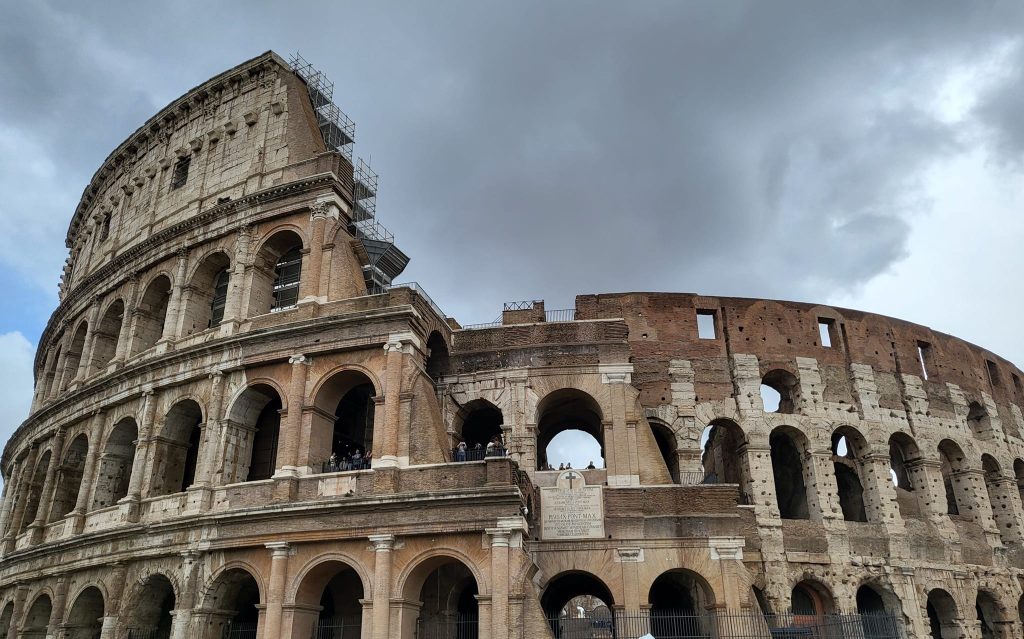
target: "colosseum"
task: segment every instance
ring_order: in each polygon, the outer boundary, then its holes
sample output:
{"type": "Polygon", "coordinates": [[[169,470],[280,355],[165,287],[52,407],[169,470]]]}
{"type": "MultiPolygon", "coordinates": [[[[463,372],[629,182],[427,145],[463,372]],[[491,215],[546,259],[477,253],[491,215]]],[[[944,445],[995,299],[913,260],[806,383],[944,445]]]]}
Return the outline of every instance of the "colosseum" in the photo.
{"type": "Polygon", "coordinates": [[[32,409],[3,449],[0,560],[0,625],[8,638],[133,639],[639,638],[1004,639],[1024,637],[1024,372],[990,351],[919,325],[859,311],[814,304],[669,293],[579,294],[572,310],[546,310],[542,301],[508,303],[491,325],[463,326],[440,310],[420,285],[393,283],[410,260],[375,216],[376,176],[353,155],[354,125],[333,103],[333,86],[313,65],[267,52],[200,84],[155,115],[112,152],[88,184],[69,226],[60,301],[38,343],[32,409]],[[548,445],[566,430],[595,441],[601,456],[592,467],[556,470],[548,445]]]}

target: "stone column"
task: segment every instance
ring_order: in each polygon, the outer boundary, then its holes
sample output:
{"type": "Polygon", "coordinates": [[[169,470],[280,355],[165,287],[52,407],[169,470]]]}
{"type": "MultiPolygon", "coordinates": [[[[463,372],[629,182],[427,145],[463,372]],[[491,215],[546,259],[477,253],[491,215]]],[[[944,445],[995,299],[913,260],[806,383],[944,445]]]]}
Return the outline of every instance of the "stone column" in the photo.
{"type": "Polygon", "coordinates": [[[171,629],[170,639],[186,639],[188,635],[188,630],[196,603],[195,598],[200,585],[199,572],[201,566],[199,553],[192,551],[182,552],[182,572],[185,581],[180,599],[176,600],[171,629]]]}
{"type": "Polygon", "coordinates": [[[290,545],[286,542],[273,542],[265,544],[266,548],[271,551],[271,565],[264,618],[265,624],[262,636],[268,639],[272,637],[281,637],[282,610],[288,570],[288,561],[290,554],[290,545]]]}
{"type": "Polygon", "coordinates": [[[399,467],[398,455],[398,431],[400,416],[400,403],[402,379],[402,371],[404,363],[404,344],[399,340],[389,340],[384,347],[386,354],[386,364],[384,396],[384,418],[380,433],[380,443],[374,442],[374,450],[373,467],[399,467]]]}
{"type": "Polygon", "coordinates": [[[60,631],[65,611],[68,592],[69,582],[67,576],[63,576],[58,578],[52,601],[51,614],[48,624],[46,639],[55,639],[58,635],[60,631]]]}
{"type": "Polygon", "coordinates": [[[308,367],[312,360],[301,354],[296,354],[289,357],[289,362],[292,366],[291,377],[288,389],[288,403],[287,412],[279,433],[279,444],[278,467],[274,475],[275,478],[289,478],[298,476],[297,468],[299,444],[301,437],[303,408],[305,404],[305,390],[308,367]]]}
{"type": "Polygon", "coordinates": [[[217,371],[209,375],[211,383],[210,402],[201,445],[201,454],[194,484],[203,487],[210,487],[214,469],[217,462],[217,455],[220,448],[220,436],[224,388],[222,372],[217,371]]]}
{"type": "Polygon", "coordinates": [[[511,532],[508,528],[486,528],[486,533],[491,537],[491,580],[492,584],[491,601],[491,636],[495,639],[508,635],[509,555],[509,549],[511,532]]]}
{"type": "Polygon", "coordinates": [[[100,639],[115,639],[121,605],[121,598],[123,594],[126,578],[126,565],[118,563],[112,566],[113,570],[110,581],[107,599],[104,603],[104,616],[102,620],[100,639]]]}
{"type": "Polygon", "coordinates": [[[323,256],[324,233],[327,218],[328,202],[316,202],[310,207],[311,221],[311,238],[309,243],[308,268],[304,269],[300,285],[299,301],[313,301],[320,298],[320,284],[323,256]]]}
{"type": "Polygon", "coordinates": [[[3,554],[8,554],[14,547],[15,539],[20,531],[26,508],[33,477],[35,464],[38,456],[38,442],[33,442],[23,464],[24,469],[19,480],[19,488],[10,522],[10,526],[4,537],[3,554]]]}
{"type": "Polygon", "coordinates": [[[895,499],[895,490],[892,483],[890,472],[890,460],[888,456],[879,452],[866,455],[860,460],[859,469],[859,476],[863,486],[865,507],[868,520],[884,523],[888,526],[902,529],[903,523],[902,517],[895,499]]]}
{"type": "Polygon", "coordinates": [[[374,546],[375,554],[372,611],[373,622],[371,639],[389,639],[390,605],[390,586],[392,562],[392,551],[396,538],[392,535],[373,535],[368,538],[374,546]]]}
{"type": "Polygon", "coordinates": [[[168,303],[162,337],[157,343],[165,345],[177,338],[181,314],[181,303],[184,289],[186,285],[185,281],[188,256],[188,250],[182,247],[177,254],[177,262],[174,282],[171,291],[171,296],[168,303]]]}
{"type": "Polygon", "coordinates": [[[19,635],[18,623],[23,619],[26,610],[24,610],[29,590],[28,586],[21,584],[14,584],[15,590],[13,612],[7,632],[7,638],[16,639],[19,635]]]}
{"type": "MultiPolygon", "coordinates": [[[[609,486],[639,486],[639,469],[632,467],[631,460],[636,458],[635,451],[630,451],[630,434],[626,416],[626,406],[625,395],[626,385],[631,384],[632,364],[609,364],[600,366],[601,379],[603,384],[609,385],[609,393],[611,400],[610,410],[612,415],[605,415],[606,423],[610,422],[611,429],[605,428],[604,445],[609,486]]],[[[633,434],[635,439],[635,428],[633,434]]]]}
{"type": "Polygon", "coordinates": [[[251,225],[244,225],[237,230],[234,252],[229,280],[227,298],[225,302],[224,316],[220,325],[231,327],[228,329],[231,333],[243,317],[242,303],[243,299],[246,269],[249,262],[249,254],[252,230],[251,225]]]}
{"type": "Polygon", "coordinates": [[[52,505],[55,491],[55,478],[57,469],[60,464],[60,459],[64,446],[66,432],[64,428],[59,428],[55,434],[52,444],[51,462],[48,466],[35,519],[29,526],[31,544],[37,544],[42,540],[43,530],[47,522],[52,505]]]}
{"type": "Polygon", "coordinates": [[[127,294],[124,299],[124,309],[119,333],[116,345],[113,363],[119,366],[127,359],[129,352],[129,344],[132,333],[132,320],[136,305],[137,285],[138,287],[137,277],[133,274],[130,278],[127,294]]]}
{"type": "Polygon", "coordinates": [[[89,376],[93,357],[94,345],[96,334],[96,325],[98,321],[98,314],[101,302],[101,300],[98,295],[94,300],[89,312],[85,338],[77,371],[72,372],[73,376],[68,386],[79,383],[89,376]]]}
{"type": "Polygon", "coordinates": [[[138,504],[141,500],[143,481],[150,469],[147,464],[149,446],[151,438],[157,402],[153,389],[145,389],[143,395],[142,422],[139,426],[138,437],[129,482],[128,494],[119,503],[130,504],[128,520],[133,522],[138,520],[139,515],[138,504]]]}
{"type": "Polygon", "coordinates": [[[79,534],[83,531],[85,522],[85,515],[88,510],[89,501],[95,481],[95,475],[99,451],[99,445],[105,421],[104,414],[101,410],[94,413],[89,438],[89,445],[84,466],[81,486],[78,493],[75,507],[69,514],[72,524],[73,534],[79,534]]]}
{"type": "Polygon", "coordinates": [[[7,528],[10,523],[11,515],[18,495],[18,491],[22,478],[23,467],[21,462],[16,460],[12,465],[12,469],[10,474],[5,482],[3,487],[2,506],[0,509],[0,539],[6,534],[7,528]]]}

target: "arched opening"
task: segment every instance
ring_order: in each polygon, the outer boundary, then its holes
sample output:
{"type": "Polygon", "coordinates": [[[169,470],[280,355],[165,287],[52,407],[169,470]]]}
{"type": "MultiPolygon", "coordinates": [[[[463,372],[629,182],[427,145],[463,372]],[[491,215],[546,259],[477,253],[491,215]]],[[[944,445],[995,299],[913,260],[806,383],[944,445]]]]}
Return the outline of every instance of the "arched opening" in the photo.
{"type": "Polygon", "coordinates": [[[658,639],[667,638],[692,638],[712,636],[709,620],[703,614],[715,604],[712,589],[702,577],[688,570],[678,569],[663,573],[656,578],[649,591],[648,598],[650,606],[650,633],[658,639]]]}
{"type": "Polygon", "coordinates": [[[941,589],[934,589],[928,593],[926,611],[928,619],[931,639],[958,639],[962,635],[956,625],[956,619],[958,615],[955,601],[949,593],[941,589]]]}
{"type": "Polygon", "coordinates": [[[1022,595],[1018,602],[1018,619],[1024,624],[1024,595],[1022,595]]]}
{"type": "Polygon", "coordinates": [[[132,472],[138,436],[137,426],[134,419],[128,417],[119,421],[113,428],[100,457],[92,509],[98,509],[114,505],[119,500],[127,496],[132,472]]]}
{"type": "Polygon", "coordinates": [[[352,567],[340,561],[332,560],[317,565],[304,577],[296,593],[296,612],[292,636],[322,639],[360,638],[362,631],[363,606],[360,602],[364,595],[363,585],[359,575],[352,567]]]}
{"type": "Polygon", "coordinates": [[[601,580],[592,574],[580,571],[572,571],[559,574],[550,581],[545,589],[541,598],[541,604],[555,638],[591,637],[614,637],[614,621],[612,612],[614,601],[611,592],[601,580]]]}
{"type": "Polygon", "coordinates": [[[318,391],[315,403],[319,411],[313,415],[313,433],[311,446],[311,452],[323,465],[322,472],[334,472],[369,468],[372,453],[376,390],[370,379],[360,371],[348,370],[334,374],[318,391]]]}
{"type": "Polygon", "coordinates": [[[679,468],[679,461],[677,453],[678,446],[675,434],[667,425],[662,422],[655,420],[648,420],[650,425],[651,430],[662,458],[665,463],[674,484],[679,484],[681,480],[679,468]]]}
{"type": "Polygon", "coordinates": [[[1011,497],[1012,489],[1008,490],[1003,480],[1001,468],[995,458],[985,453],[982,457],[982,465],[986,490],[994,522],[1002,537],[1004,542],[1015,541],[1020,533],[1016,529],[1016,519],[1014,515],[1014,505],[1011,497]]]}
{"type": "Polygon", "coordinates": [[[89,368],[90,373],[98,373],[104,371],[116,355],[117,346],[124,318],[124,302],[119,299],[109,306],[94,331],[91,364],[89,368]]]}
{"type": "Polygon", "coordinates": [[[808,617],[818,617],[835,613],[835,604],[831,593],[825,585],[813,580],[805,579],[795,585],[791,592],[791,610],[798,623],[809,622],[808,617]]]}
{"type": "Polygon", "coordinates": [[[23,516],[19,533],[24,531],[36,518],[41,499],[46,476],[51,460],[51,451],[46,451],[39,459],[36,463],[28,486],[25,509],[23,516]]]}
{"type": "Polygon", "coordinates": [[[981,632],[981,639],[999,639],[1001,635],[998,629],[998,624],[1003,621],[1003,616],[996,600],[992,594],[988,592],[979,590],[976,599],[975,609],[981,632]]]}
{"type": "Polygon", "coordinates": [[[145,580],[124,622],[127,632],[127,639],[169,639],[171,631],[176,600],[172,584],[165,575],[155,574],[145,580]]]}
{"type": "Polygon", "coordinates": [[[738,484],[742,487],[746,482],[747,468],[742,450],[745,440],[742,430],[735,422],[725,419],[715,419],[706,427],[702,435],[702,464],[704,476],[703,483],[715,483],[738,484]]]}
{"type": "Polygon", "coordinates": [[[503,416],[500,409],[484,399],[476,399],[464,405],[460,411],[461,419],[457,417],[457,440],[453,449],[453,460],[458,461],[476,461],[484,459],[489,443],[493,451],[495,445],[504,450],[503,431],[503,416]]]}
{"type": "Polygon", "coordinates": [[[859,587],[856,593],[856,600],[857,612],[861,617],[861,623],[864,639],[885,639],[904,636],[900,621],[896,616],[900,611],[899,603],[894,594],[888,591],[881,592],[872,585],[864,584],[859,587]],[[887,605],[887,599],[892,602],[887,605]]]}
{"type": "Polygon", "coordinates": [[[775,412],[785,414],[791,414],[795,412],[800,403],[800,392],[798,380],[792,373],[781,369],[774,369],[764,375],[761,382],[761,394],[765,412],[775,412]]]}
{"type": "Polygon", "coordinates": [[[202,436],[203,413],[198,403],[192,400],[182,400],[174,405],[167,414],[155,442],[156,450],[150,493],[150,497],[166,495],[184,491],[195,482],[202,436]]]}
{"type": "Polygon", "coordinates": [[[65,517],[74,510],[82,487],[86,459],[90,443],[86,435],[82,433],[75,437],[66,450],[57,471],[53,501],[48,521],[56,521],[65,517]]]}
{"type": "Polygon", "coordinates": [[[868,520],[865,505],[863,488],[860,477],[860,457],[867,448],[866,440],[854,429],[847,426],[835,430],[832,436],[832,458],[840,503],[844,518],[847,521],[864,522],[868,520]]]}
{"type": "Polygon", "coordinates": [[[438,331],[434,331],[429,335],[427,343],[428,356],[426,362],[426,372],[435,381],[450,371],[449,353],[449,349],[443,337],[438,331]]]}
{"type": "Polygon", "coordinates": [[[83,590],[76,598],[71,608],[65,625],[67,629],[65,636],[69,639],[100,639],[104,614],[104,603],[103,596],[98,588],[91,586],[83,590]]]}
{"type": "Polygon", "coordinates": [[[131,355],[135,355],[151,348],[161,339],[167,319],[168,304],[171,291],[171,281],[166,275],[160,275],[150,282],[134,312],[137,317],[132,338],[131,355]]]}
{"type": "Polygon", "coordinates": [[[218,251],[206,257],[193,275],[187,290],[182,326],[185,334],[191,334],[219,325],[224,315],[230,276],[230,260],[224,252],[218,251]]]}
{"type": "Polygon", "coordinates": [[[219,639],[223,637],[227,639],[256,639],[259,631],[261,597],[259,586],[254,577],[244,569],[234,568],[226,571],[219,575],[208,591],[204,601],[204,608],[218,611],[223,613],[211,618],[210,631],[207,637],[219,639]]]}
{"type": "Polygon", "coordinates": [[[237,467],[233,470],[225,469],[224,483],[233,483],[239,481],[257,481],[271,478],[277,467],[277,449],[279,440],[282,405],[281,397],[275,388],[267,384],[255,384],[246,388],[234,403],[230,411],[229,424],[239,430],[241,439],[237,467]]]}
{"type": "Polygon", "coordinates": [[[41,594],[34,600],[25,617],[19,637],[23,638],[42,639],[46,636],[50,617],[52,613],[52,605],[49,596],[45,594],[41,594]]]}
{"type": "Polygon", "coordinates": [[[577,468],[586,459],[596,457],[595,465],[600,468],[605,466],[602,418],[602,412],[598,404],[590,395],[575,389],[562,389],[550,393],[541,400],[538,407],[537,469],[543,470],[552,468],[553,464],[575,457],[577,468]],[[567,436],[558,436],[568,432],[567,436]]]}
{"type": "Polygon", "coordinates": [[[7,639],[10,626],[13,615],[14,606],[12,602],[8,602],[0,613],[0,637],[7,639]]]}
{"type": "Polygon", "coordinates": [[[1024,459],[1017,458],[1014,462],[1013,466],[1017,489],[1020,497],[1021,503],[1024,504],[1024,459]]]}
{"type": "Polygon", "coordinates": [[[300,236],[292,231],[286,230],[276,233],[267,240],[258,251],[252,275],[252,285],[247,316],[255,316],[270,312],[284,310],[297,305],[301,275],[303,242],[300,236]]]}
{"type": "Polygon", "coordinates": [[[980,437],[984,437],[991,434],[991,425],[988,413],[984,406],[978,402],[974,401],[969,404],[968,409],[967,422],[970,429],[973,434],[980,437]]]}
{"type": "Polygon", "coordinates": [[[45,374],[44,387],[44,397],[47,397],[53,393],[58,375],[58,367],[61,360],[62,350],[62,346],[61,342],[64,336],[59,336],[54,341],[57,345],[53,353],[53,357],[45,374]]]}
{"type": "Polygon", "coordinates": [[[904,433],[896,432],[889,438],[890,478],[895,488],[897,503],[902,518],[921,518],[921,504],[920,499],[927,494],[926,480],[921,471],[921,452],[913,439],[904,433]]]}
{"type": "Polygon", "coordinates": [[[809,519],[809,514],[803,458],[803,454],[807,449],[807,442],[803,434],[791,427],[784,427],[775,428],[771,434],[769,440],[777,503],[781,519],[809,519]]]}
{"type": "Polygon", "coordinates": [[[88,327],[87,322],[82,321],[78,326],[75,332],[66,354],[62,374],[60,386],[60,390],[65,390],[76,378],[84,351],[88,327]]]}
{"type": "Polygon", "coordinates": [[[938,447],[947,506],[947,514],[952,515],[959,515],[963,507],[968,504],[963,493],[965,489],[962,479],[956,476],[964,469],[964,455],[959,446],[950,440],[943,440],[938,447]]]}
{"type": "Polygon", "coordinates": [[[404,588],[408,599],[420,602],[416,633],[417,637],[442,637],[454,639],[476,639],[478,635],[478,585],[470,569],[460,561],[450,557],[438,556],[426,560],[413,570],[404,588]]]}

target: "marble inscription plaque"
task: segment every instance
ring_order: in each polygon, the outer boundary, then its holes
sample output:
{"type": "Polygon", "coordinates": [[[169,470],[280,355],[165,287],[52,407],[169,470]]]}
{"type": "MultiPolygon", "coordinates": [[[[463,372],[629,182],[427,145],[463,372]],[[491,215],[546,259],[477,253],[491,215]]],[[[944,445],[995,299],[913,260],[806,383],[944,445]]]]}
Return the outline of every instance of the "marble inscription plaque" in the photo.
{"type": "Polygon", "coordinates": [[[587,486],[582,473],[571,470],[560,473],[555,487],[541,488],[541,537],[546,540],[569,539],[593,539],[605,537],[602,486],[587,486]]]}

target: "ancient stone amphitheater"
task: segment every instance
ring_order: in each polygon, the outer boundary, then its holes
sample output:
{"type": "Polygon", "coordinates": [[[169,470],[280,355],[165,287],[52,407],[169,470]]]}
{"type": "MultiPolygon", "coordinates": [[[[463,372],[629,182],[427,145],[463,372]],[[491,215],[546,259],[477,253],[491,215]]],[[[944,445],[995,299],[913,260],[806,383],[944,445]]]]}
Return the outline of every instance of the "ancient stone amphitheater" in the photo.
{"type": "Polygon", "coordinates": [[[126,638],[434,638],[635,637],[1020,638],[1024,633],[1023,372],[996,354],[926,327],[857,311],[803,303],[656,293],[581,295],[572,310],[546,312],[542,302],[508,304],[493,325],[459,327],[416,285],[392,284],[409,260],[374,216],[375,176],[352,155],[353,126],[334,104],[329,81],[304,61],[267,53],[216,76],[161,110],[112,152],[88,185],[70,224],[60,302],[39,342],[32,413],[4,447],[0,553],[0,625],[8,637],[126,638]],[[594,469],[550,470],[549,443],[570,429],[595,439],[601,452],[594,469]]]}

